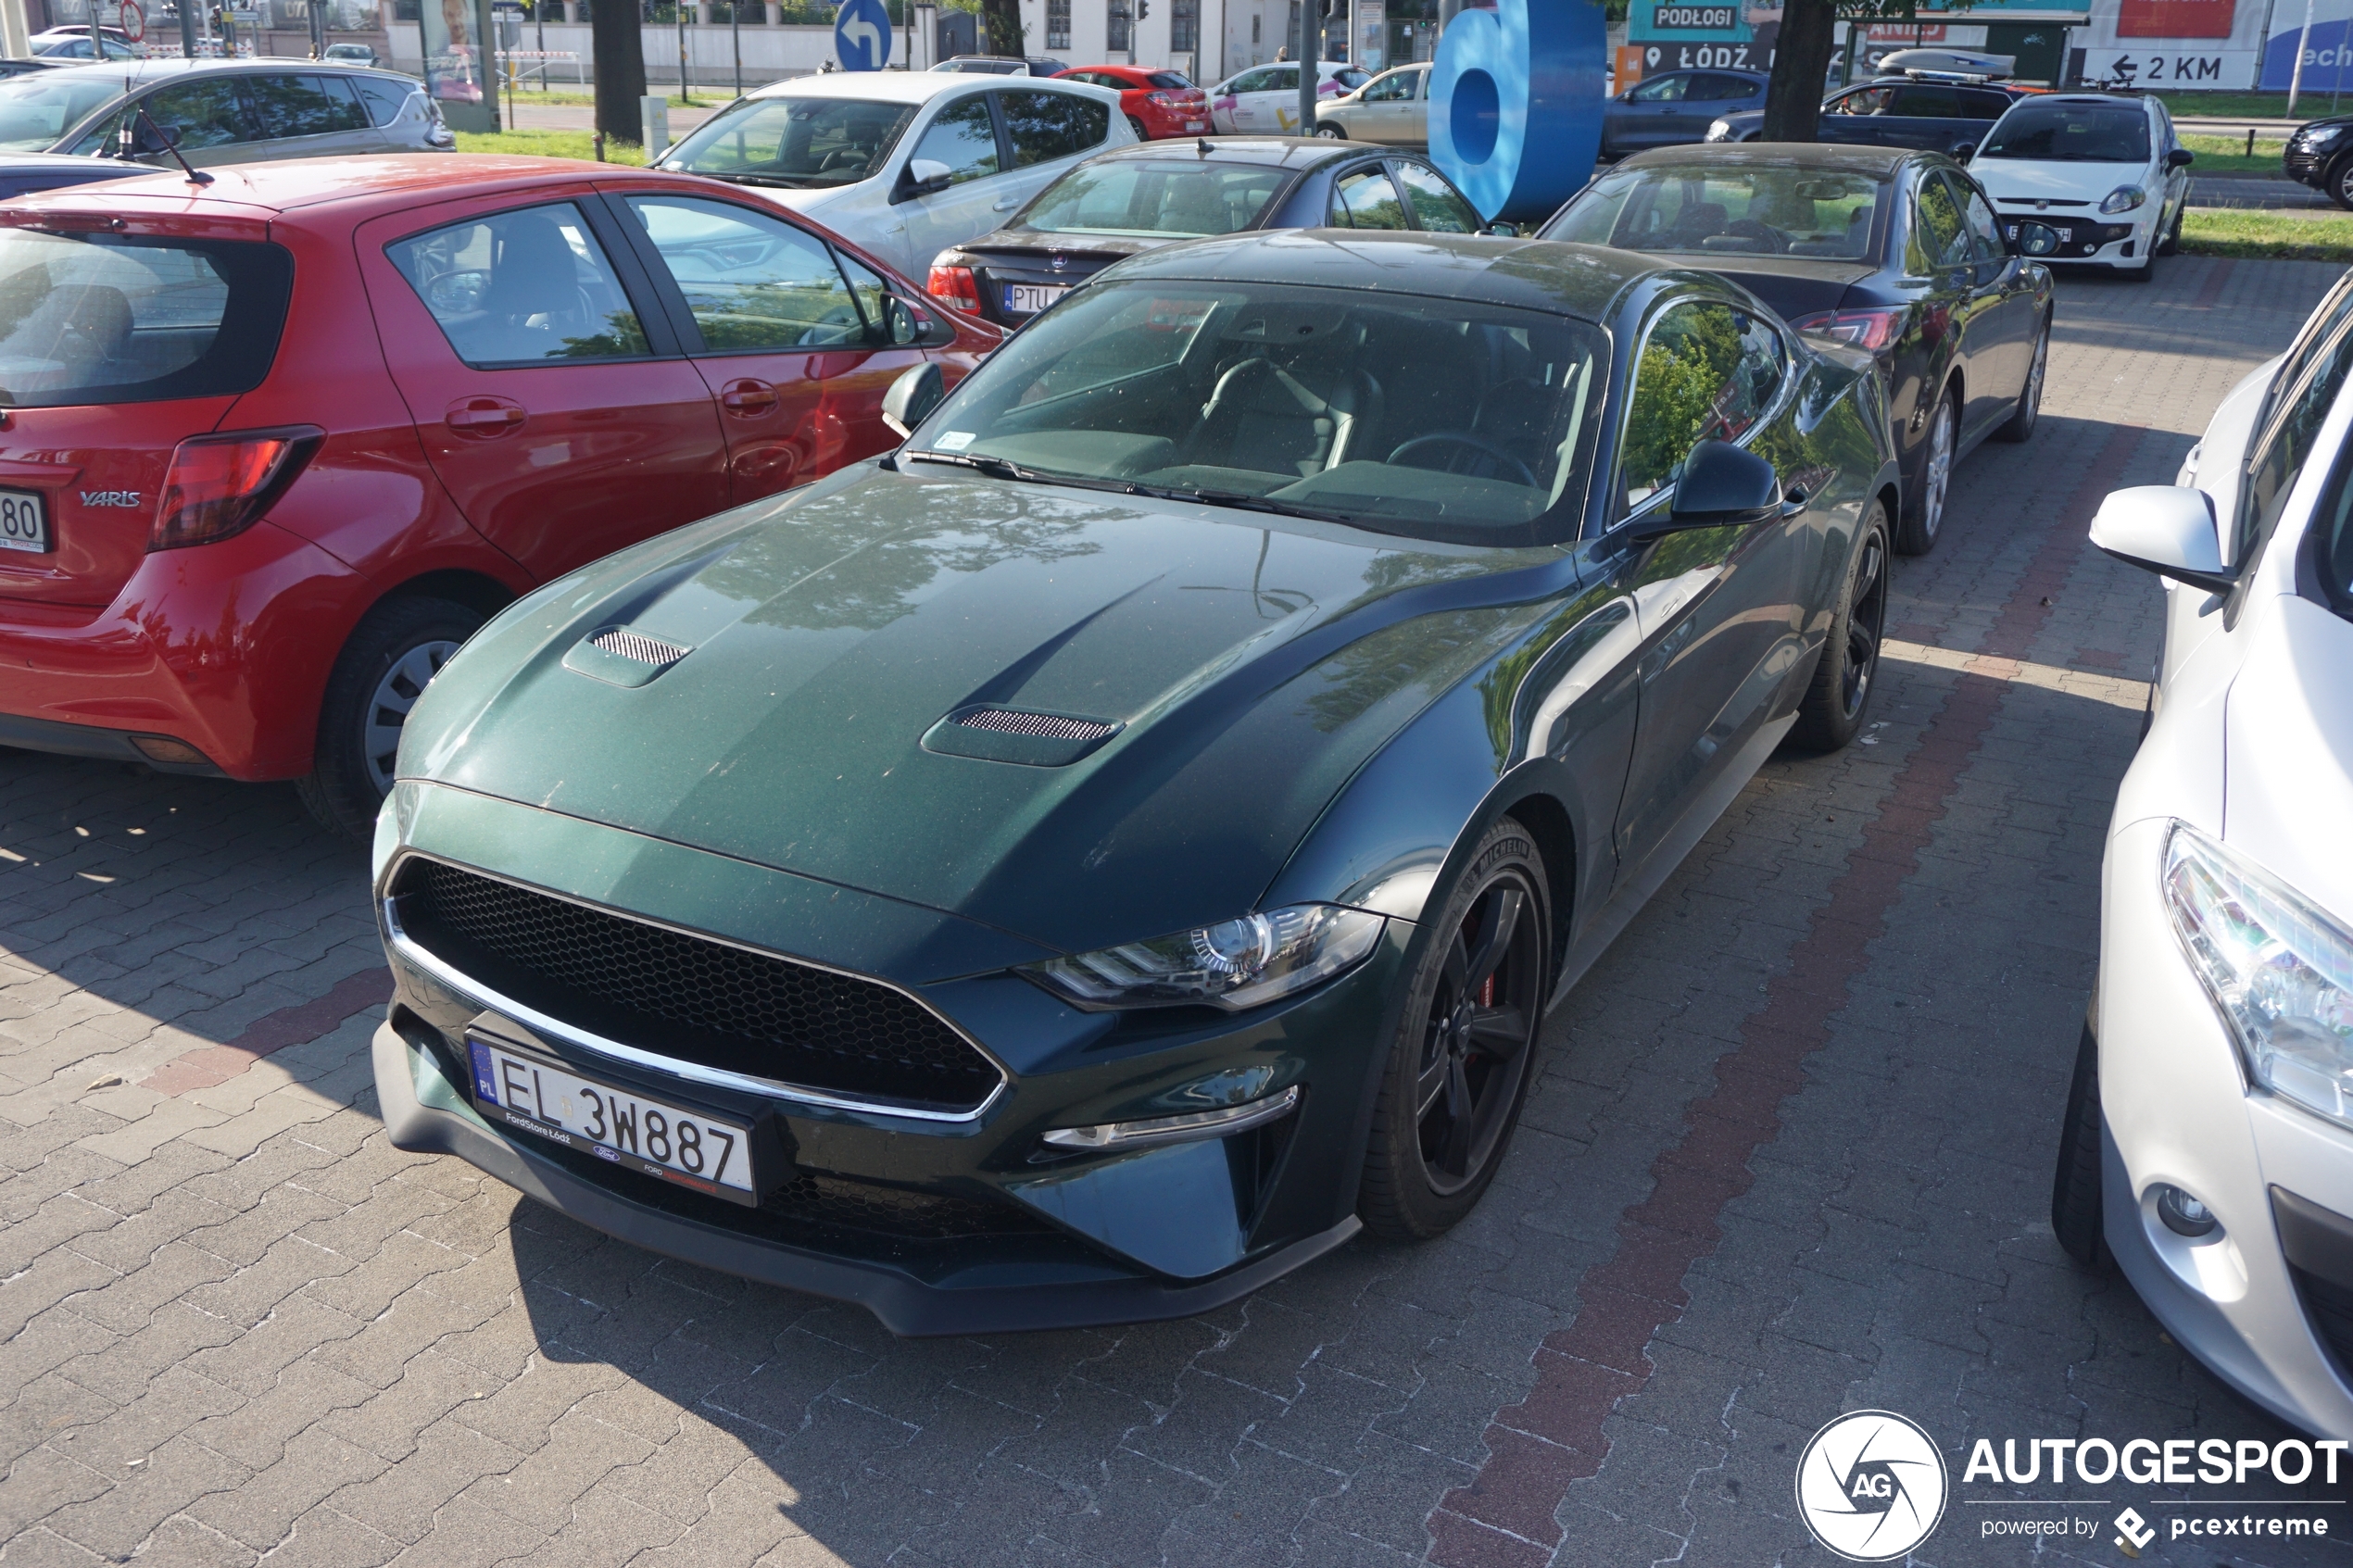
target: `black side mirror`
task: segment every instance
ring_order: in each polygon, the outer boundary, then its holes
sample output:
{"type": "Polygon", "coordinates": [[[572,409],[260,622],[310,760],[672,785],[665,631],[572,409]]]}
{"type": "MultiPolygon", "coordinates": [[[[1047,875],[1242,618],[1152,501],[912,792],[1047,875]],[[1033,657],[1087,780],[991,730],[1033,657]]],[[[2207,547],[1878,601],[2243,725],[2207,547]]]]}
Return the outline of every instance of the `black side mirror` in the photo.
{"type": "Polygon", "coordinates": [[[2166,161],[2169,169],[2177,169],[2186,167],[2195,161],[2195,154],[2190,150],[2177,147],[2168,153],[2166,161]]]}
{"type": "Polygon", "coordinates": [[[1657,532],[1746,525],[1773,520],[1782,516],[1782,497],[1778,472],[1769,461],[1755,453],[1718,440],[1706,440],[1695,445],[1686,459],[1667,517],[1657,532]]]}
{"type": "Polygon", "coordinates": [[[2030,220],[2022,220],[2007,226],[2006,232],[2014,254],[2032,257],[2042,257],[2056,255],[2060,244],[2058,232],[2049,224],[2030,220]]]}
{"type": "Polygon", "coordinates": [[[1510,221],[1497,220],[1489,224],[1483,232],[1489,235],[1502,237],[1518,237],[1521,232],[1518,225],[1510,221]]]}
{"type": "Polygon", "coordinates": [[[944,383],[937,362],[928,361],[901,372],[886,393],[882,406],[883,420],[904,439],[933,411],[944,398],[944,383]]]}
{"type": "Polygon", "coordinates": [[[127,159],[159,155],[177,145],[182,134],[179,128],[159,126],[138,110],[134,110],[117,132],[117,157],[127,159]]]}
{"type": "Polygon", "coordinates": [[[1950,156],[1957,161],[1965,163],[1972,159],[1977,149],[1977,144],[1965,142],[1957,144],[1954,147],[1950,156]]]}

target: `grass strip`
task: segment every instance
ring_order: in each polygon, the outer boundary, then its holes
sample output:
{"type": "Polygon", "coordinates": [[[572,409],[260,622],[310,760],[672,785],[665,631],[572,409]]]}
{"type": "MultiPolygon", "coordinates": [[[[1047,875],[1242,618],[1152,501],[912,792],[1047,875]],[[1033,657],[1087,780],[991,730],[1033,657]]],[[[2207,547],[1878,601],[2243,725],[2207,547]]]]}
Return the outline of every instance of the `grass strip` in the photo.
{"type": "Polygon", "coordinates": [[[2184,220],[2180,248],[2183,254],[2257,259],[2310,260],[2353,265],[2353,217],[2301,218],[2258,210],[2191,208],[2184,220]]]}
{"type": "MultiPolygon", "coordinates": [[[[587,131],[524,130],[491,133],[456,132],[458,150],[465,153],[517,155],[591,160],[595,157],[593,133],[587,131]]],[[[608,140],[606,162],[642,167],[644,160],[642,144],[608,140]]]]}

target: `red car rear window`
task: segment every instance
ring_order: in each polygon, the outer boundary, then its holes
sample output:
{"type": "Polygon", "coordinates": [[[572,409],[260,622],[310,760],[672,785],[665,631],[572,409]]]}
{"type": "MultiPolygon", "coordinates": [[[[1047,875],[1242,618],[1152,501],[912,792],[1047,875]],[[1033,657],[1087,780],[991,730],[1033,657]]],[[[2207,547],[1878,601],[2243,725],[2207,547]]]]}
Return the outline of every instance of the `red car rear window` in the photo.
{"type": "Polygon", "coordinates": [[[292,256],[276,245],[108,234],[69,234],[0,229],[0,407],[24,408],[136,403],[238,394],[258,385],[270,368],[283,323],[293,274],[292,256]]]}
{"type": "Polygon", "coordinates": [[[1171,90],[1187,90],[1193,88],[1193,83],[1180,74],[1169,72],[1153,72],[1147,79],[1153,88],[1171,90]]]}

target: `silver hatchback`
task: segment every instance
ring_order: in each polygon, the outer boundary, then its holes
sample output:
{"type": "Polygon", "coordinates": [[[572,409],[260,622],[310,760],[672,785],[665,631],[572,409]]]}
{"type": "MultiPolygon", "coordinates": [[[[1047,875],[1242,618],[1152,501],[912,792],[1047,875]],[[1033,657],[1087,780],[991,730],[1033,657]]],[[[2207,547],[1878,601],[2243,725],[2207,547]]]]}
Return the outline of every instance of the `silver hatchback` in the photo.
{"type": "Polygon", "coordinates": [[[49,152],[100,157],[121,156],[127,130],[129,156],[143,163],[169,165],[171,140],[191,165],[220,164],[280,158],[451,149],[455,140],[417,80],[392,72],[322,62],[283,60],[190,60],[170,58],[62,69],[0,80],[0,152],[49,152]]]}

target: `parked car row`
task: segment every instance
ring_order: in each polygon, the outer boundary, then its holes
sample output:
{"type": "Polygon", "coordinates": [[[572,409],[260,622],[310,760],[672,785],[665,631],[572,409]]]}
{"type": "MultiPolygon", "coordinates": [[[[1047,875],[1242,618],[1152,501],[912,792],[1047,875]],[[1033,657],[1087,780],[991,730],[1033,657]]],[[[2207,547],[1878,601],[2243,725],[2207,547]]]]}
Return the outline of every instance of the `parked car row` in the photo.
{"type": "Polygon", "coordinates": [[[658,170],[446,155],[256,162],[22,197],[0,209],[0,742],[245,779],[293,778],[321,820],[374,841],[374,890],[397,994],[373,1049],[395,1142],[460,1156],[597,1228],[709,1266],[863,1303],[901,1333],[951,1332],[1168,1317],[1230,1300],[1366,1229],[1401,1240],[1439,1235],[1475,1207],[1511,1141],[1544,1019],[1777,746],[1843,746],[1871,706],[1895,551],[1933,545],[1949,464],[1987,433],[2032,431],[2049,326],[2048,224],[1996,225],[1969,173],[1931,151],[1726,145],[1642,154],[1608,174],[1535,238],[1498,234],[1427,159],[1351,138],[1135,139],[1117,90],[1088,81],[950,72],[812,78],[753,94],[695,132],[658,170]]]}

